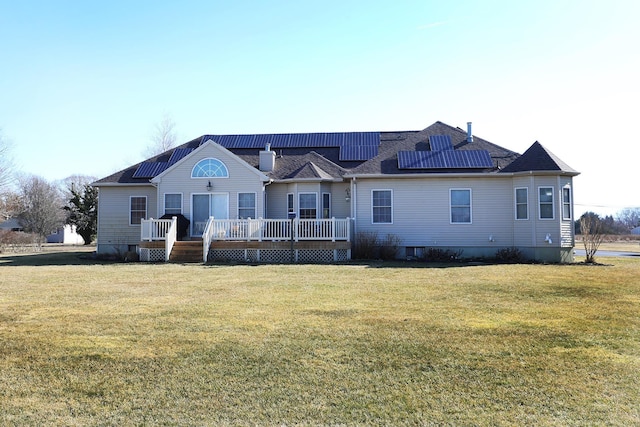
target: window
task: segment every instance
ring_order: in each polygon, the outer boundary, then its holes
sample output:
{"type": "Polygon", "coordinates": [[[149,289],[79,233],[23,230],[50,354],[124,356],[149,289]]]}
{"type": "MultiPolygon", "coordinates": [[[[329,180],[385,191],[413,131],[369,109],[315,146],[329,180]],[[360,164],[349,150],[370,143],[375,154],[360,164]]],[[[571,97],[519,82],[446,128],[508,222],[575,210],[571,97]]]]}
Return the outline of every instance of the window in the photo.
{"type": "Polygon", "coordinates": [[[147,217],[146,209],[147,199],[145,196],[131,196],[130,199],[130,225],[137,225],[141,224],[141,220],[147,217]]]}
{"type": "Polygon", "coordinates": [[[563,219],[565,220],[569,220],[572,218],[571,205],[571,191],[570,187],[566,187],[564,188],[563,189],[563,219]]]}
{"type": "Polygon", "coordinates": [[[472,222],[471,207],[471,189],[450,189],[450,217],[451,223],[469,224],[472,222]]]}
{"type": "Polygon", "coordinates": [[[221,161],[217,159],[213,158],[208,158],[200,161],[195,165],[192,171],[191,178],[224,178],[228,177],[228,170],[225,164],[221,161]]]}
{"type": "Polygon", "coordinates": [[[392,223],[392,190],[372,190],[372,223],[392,223]]]}
{"type": "Polygon", "coordinates": [[[182,213],[182,194],[165,194],[165,199],[164,214],[170,214],[174,215],[182,213]]]}
{"type": "Polygon", "coordinates": [[[238,215],[239,219],[256,218],[256,193],[238,193],[238,215]]]}
{"type": "Polygon", "coordinates": [[[288,193],[287,196],[287,207],[288,213],[290,213],[295,212],[294,207],[294,194],[292,193],[288,193]]]}
{"type": "Polygon", "coordinates": [[[331,211],[330,208],[331,200],[330,193],[323,193],[322,196],[322,218],[330,218],[331,211]]]}
{"type": "Polygon", "coordinates": [[[528,220],[528,188],[515,188],[515,202],[516,216],[516,220],[528,220]]]}
{"type": "Polygon", "coordinates": [[[553,191],[553,187],[539,187],[539,215],[540,219],[554,219],[554,208],[553,191]]]}
{"type": "Polygon", "coordinates": [[[300,193],[299,196],[299,219],[313,219],[317,218],[317,193],[300,193]]]}

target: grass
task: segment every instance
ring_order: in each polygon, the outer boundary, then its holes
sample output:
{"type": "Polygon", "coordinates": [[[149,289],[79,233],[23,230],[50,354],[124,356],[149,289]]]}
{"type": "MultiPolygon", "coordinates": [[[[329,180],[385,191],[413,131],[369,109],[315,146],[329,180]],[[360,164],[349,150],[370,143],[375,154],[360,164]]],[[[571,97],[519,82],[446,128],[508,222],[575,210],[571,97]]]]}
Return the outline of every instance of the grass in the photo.
{"type": "Polygon", "coordinates": [[[634,258],[607,258],[608,266],[569,265],[427,266],[416,264],[374,264],[327,266],[217,266],[162,264],[103,264],[79,257],[82,253],[0,256],[0,425],[399,425],[640,425],[640,261],[634,258]]]}

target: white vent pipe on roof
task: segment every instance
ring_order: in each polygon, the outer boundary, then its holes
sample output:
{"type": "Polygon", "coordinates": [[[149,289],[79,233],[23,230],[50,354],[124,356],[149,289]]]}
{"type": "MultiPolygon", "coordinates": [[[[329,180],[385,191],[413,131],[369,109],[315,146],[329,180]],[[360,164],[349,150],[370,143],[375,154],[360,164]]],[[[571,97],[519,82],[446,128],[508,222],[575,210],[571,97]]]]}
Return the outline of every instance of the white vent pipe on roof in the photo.
{"type": "Polygon", "coordinates": [[[469,142],[473,142],[472,129],[472,122],[467,122],[467,136],[466,141],[469,142]]]}

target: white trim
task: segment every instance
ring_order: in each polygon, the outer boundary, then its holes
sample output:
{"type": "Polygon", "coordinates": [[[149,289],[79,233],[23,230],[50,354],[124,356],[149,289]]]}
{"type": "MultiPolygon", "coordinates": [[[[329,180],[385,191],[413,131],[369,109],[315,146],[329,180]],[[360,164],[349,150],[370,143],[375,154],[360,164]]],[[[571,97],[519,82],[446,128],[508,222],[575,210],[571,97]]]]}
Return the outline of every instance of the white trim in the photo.
{"type": "MultiPolygon", "coordinates": [[[[449,188],[449,217],[450,225],[469,225],[473,223],[473,193],[471,188],[449,188]],[[452,208],[454,207],[452,204],[452,191],[469,191],[469,222],[454,222],[452,216],[452,208]]],[[[466,205],[456,205],[456,207],[466,207],[466,205]]]]}
{"type": "Polygon", "coordinates": [[[229,169],[225,163],[221,160],[217,158],[213,157],[206,157],[197,161],[194,165],[191,170],[190,177],[192,179],[229,179],[229,169]],[[226,172],[226,176],[193,176],[196,168],[200,163],[207,160],[214,160],[220,163],[224,168],[226,172]]]}
{"type": "MultiPolygon", "coordinates": [[[[393,189],[385,188],[375,188],[370,190],[370,203],[371,225],[392,225],[394,218],[394,198],[393,189]],[[374,207],[373,198],[374,198],[373,193],[377,191],[382,192],[382,191],[389,192],[391,197],[390,213],[391,219],[390,217],[390,222],[374,222],[374,215],[373,211],[374,207]]],[[[379,206],[382,207],[387,207],[385,206],[379,206]]]]}
{"type": "Polygon", "coordinates": [[[171,192],[167,193],[163,193],[163,203],[161,212],[162,211],[165,215],[166,213],[166,196],[169,195],[180,195],[180,214],[184,214],[184,194],[181,192],[176,192],[174,193],[171,192]]]}
{"type": "Polygon", "coordinates": [[[572,200],[573,202],[572,188],[570,184],[567,184],[561,188],[561,212],[562,220],[572,220],[573,216],[573,205],[572,200]],[[564,208],[567,203],[569,206],[569,216],[566,218],[564,208]],[[565,202],[564,193],[565,190],[568,190],[569,194],[569,198],[568,202],[565,202]]]}
{"type": "Polygon", "coordinates": [[[328,192],[322,192],[321,195],[321,218],[324,219],[328,219],[332,217],[332,201],[331,199],[332,193],[328,192]],[[324,213],[324,208],[325,210],[324,201],[324,195],[328,195],[328,214],[325,218],[324,213]]]}
{"type": "Polygon", "coordinates": [[[527,221],[530,219],[529,216],[529,195],[528,193],[529,187],[515,187],[514,190],[514,219],[517,221],[527,221]],[[518,190],[526,190],[526,217],[524,218],[518,218],[518,203],[517,196],[518,190]]]}
{"type": "Polygon", "coordinates": [[[141,220],[144,219],[149,219],[147,218],[149,206],[148,205],[148,197],[145,195],[130,195],[129,198],[128,220],[129,226],[140,226],[140,224],[134,224],[131,222],[132,206],[132,199],[135,198],[144,198],[145,202],[145,209],[144,214],[141,218],[141,220]]]}
{"type": "Polygon", "coordinates": [[[297,215],[298,219],[303,219],[301,216],[300,212],[301,208],[300,197],[302,195],[306,195],[311,194],[315,196],[315,203],[316,217],[312,219],[318,219],[318,193],[316,192],[299,192],[298,195],[298,208],[297,215]]]}
{"type": "Polygon", "coordinates": [[[287,192],[287,213],[294,212],[296,212],[295,205],[295,195],[293,192],[289,192],[288,194],[287,192]],[[289,197],[291,197],[291,206],[289,206],[289,197]]]}
{"type": "MultiPolygon", "coordinates": [[[[236,215],[238,219],[241,219],[239,214],[240,208],[240,195],[243,194],[253,194],[254,196],[254,207],[253,205],[254,215],[252,216],[247,217],[249,218],[256,219],[258,203],[257,205],[257,193],[255,192],[238,192],[237,195],[237,202],[236,211],[237,215],[236,215]]],[[[243,209],[247,209],[249,208],[245,208],[243,209]]]]}
{"type": "MultiPolygon", "coordinates": [[[[161,182],[163,177],[176,167],[191,158],[197,155],[207,147],[213,146],[214,148],[231,157],[236,161],[245,166],[245,168],[255,175],[259,176],[260,180],[264,182],[270,181],[271,179],[263,173],[232,152],[220,145],[216,143],[211,139],[209,139],[203,143],[187,155],[183,157],[160,174],[150,180],[151,183],[157,183],[161,182]]],[[[113,185],[119,186],[128,184],[123,184],[116,183],[113,185]]],[[[101,185],[109,185],[107,184],[98,184],[101,185]]]]}
{"type": "MultiPolygon", "coordinates": [[[[555,220],[555,190],[553,186],[538,186],[537,196],[538,208],[538,219],[542,221],[550,221],[555,220]],[[551,193],[552,197],[551,203],[552,211],[551,209],[552,217],[550,218],[542,218],[540,192],[541,189],[551,189],[551,193]]],[[[549,204],[546,201],[545,204],[549,204]]]]}

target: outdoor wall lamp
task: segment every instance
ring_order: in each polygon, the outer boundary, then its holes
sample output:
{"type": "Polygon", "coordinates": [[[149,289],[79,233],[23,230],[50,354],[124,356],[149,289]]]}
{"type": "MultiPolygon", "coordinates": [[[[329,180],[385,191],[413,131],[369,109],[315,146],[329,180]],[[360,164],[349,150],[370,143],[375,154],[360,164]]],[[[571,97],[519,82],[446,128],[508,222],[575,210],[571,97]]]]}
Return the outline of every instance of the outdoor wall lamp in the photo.
{"type": "Polygon", "coordinates": [[[207,191],[210,191],[208,192],[212,191],[213,187],[212,183],[210,182],[212,181],[208,181],[208,183],[206,187],[207,191]]]}
{"type": "Polygon", "coordinates": [[[351,189],[347,188],[345,190],[345,199],[347,202],[350,201],[351,195],[350,190],[351,189]]]}
{"type": "Polygon", "coordinates": [[[489,242],[495,242],[495,239],[493,235],[489,235],[489,242]]]}
{"type": "Polygon", "coordinates": [[[551,234],[549,233],[547,233],[545,237],[545,242],[549,243],[547,244],[552,244],[551,234]]]}

